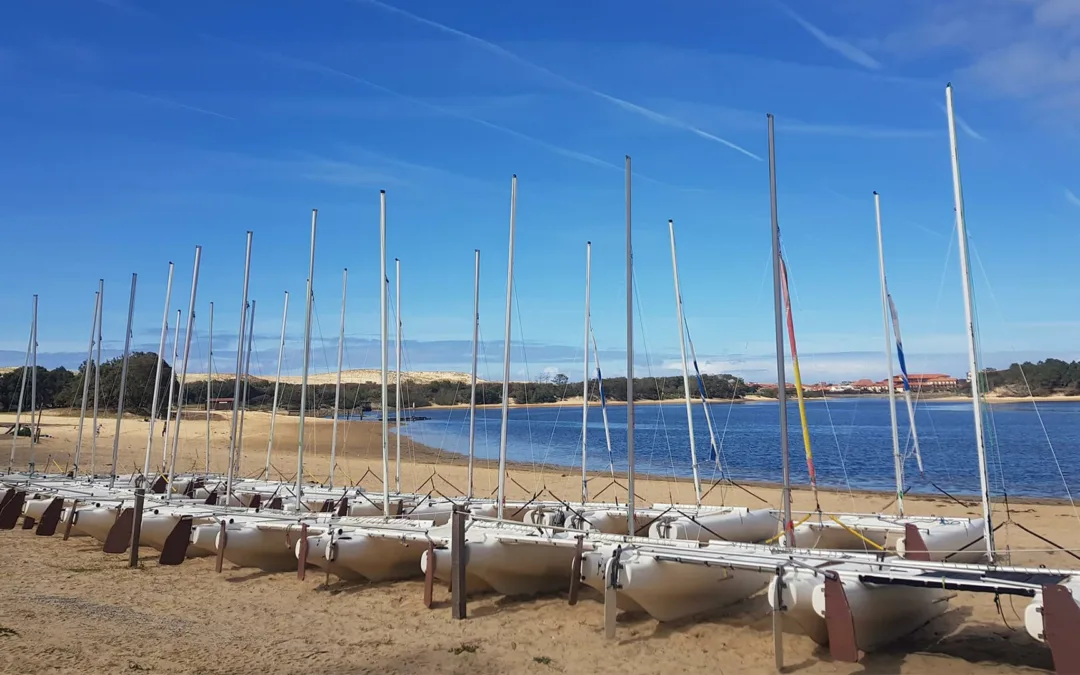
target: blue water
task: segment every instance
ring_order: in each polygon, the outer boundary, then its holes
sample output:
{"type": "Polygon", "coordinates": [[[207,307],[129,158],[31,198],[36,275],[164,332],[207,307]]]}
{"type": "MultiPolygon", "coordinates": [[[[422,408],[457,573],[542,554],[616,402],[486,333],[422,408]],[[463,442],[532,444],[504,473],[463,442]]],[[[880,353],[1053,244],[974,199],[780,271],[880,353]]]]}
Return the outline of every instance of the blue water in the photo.
{"type": "MultiPolygon", "coordinates": [[[[1065,497],[1067,488],[1080,490],[1080,403],[1053,402],[1034,407],[1029,403],[993,406],[986,419],[992,493],[1039,497],[1065,497]]],[[[807,401],[811,443],[819,485],[841,488],[892,490],[895,486],[888,405],[884,399],[848,399],[807,401]]],[[[973,417],[970,402],[923,402],[917,407],[916,424],[927,478],[953,494],[978,495],[979,487],[973,417]]],[[[735,480],[781,482],[778,409],[772,401],[733,404],[714,404],[711,409],[725,473],[735,480]]],[[[510,409],[508,429],[508,459],[538,465],[580,467],[581,458],[581,407],[554,406],[510,409]]],[[[636,471],[661,476],[691,476],[691,466],[685,409],[684,404],[636,405],[636,471]]],[[[426,409],[418,412],[431,418],[407,424],[403,433],[430,447],[466,455],[468,447],[468,409],[426,409]]],[[[477,457],[498,458],[501,410],[488,408],[477,411],[477,457]]],[[[606,471],[609,466],[601,409],[594,407],[589,410],[587,434],[590,470],[606,471]]],[[[614,468],[625,475],[627,469],[625,405],[608,408],[614,468]]],[[[702,481],[721,477],[710,457],[710,441],[703,410],[699,404],[694,407],[695,436],[702,481]]],[[[789,405],[792,481],[804,484],[809,482],[796,404],[789,405]]],[[[912,492],[935,492],[934,488],[919,476],[914,457],[906,459],[907,484],[912,492]]],[[[901,448],[911,454],[906,408],[899,406],[901,448]]]]}

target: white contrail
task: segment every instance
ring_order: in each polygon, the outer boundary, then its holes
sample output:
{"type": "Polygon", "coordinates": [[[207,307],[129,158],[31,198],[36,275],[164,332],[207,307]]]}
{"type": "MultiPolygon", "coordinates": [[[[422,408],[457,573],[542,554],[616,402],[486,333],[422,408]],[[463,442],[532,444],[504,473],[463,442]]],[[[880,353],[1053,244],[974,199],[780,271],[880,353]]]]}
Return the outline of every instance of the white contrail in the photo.
{"type": "Polygon", "coordinates": [[[1065,197],[1067,201],[1076,206],[1080,206],[1080,199],[1070,188],[1065,188],[1064,191],[1065,197]]]}
{"type": "Polygon", "coordinates": [[[638,114],[652,121],[671,127],[691,132],[700,137],[723,145],[758,161],[763,161],[760,156],[732,142],[705,131],[689,123],[590,87],[568,78],[545,67],[530,61],[490,41],[441,23],[420,16],[377,0],[351,0],[355,2],[362,2],[396,14],[443,32],[462,38],[490,52],[508,59],[547,76],[572,89],[592,95],[614,104],[625,110],[638,114]]]}
{"type": "Polygon", "coordinates": [[[957,115],[955,117],[957,124],[961,129],[965,133],[976,140],[985,141],[985,137],[980,133],[973,129],[964,119],[957,115]]]}
{"type": "MultiPolygon", "coordinates": [[[[957,127],[964,133],[975,140],[982,141],[986,141],[986,137],[977,131],[960,116],[954,113],[954,117],[957,127]]],[[[937,107],[945,114],[947,115],[947,110],[945,106],[936,102],[937,107]]]]}
{"type": "MultiPolygon", "coordinates": [[[[562,156],[598,167],[623,172],[624,167],[582,152],[562,147],[498,124],[407,95],[364,78],[319,63],[245,45],[204,33],[198,33],[201,39],[218,43],[259,56],[264,59],[340,78],[375,89],[445,115],[465,120],[515,137],[562,156]]],[[[166,104],[174,105],[205,114],[231,119],[236,119],[217,113],[142,94],[135,94],[145,98],[154,99],[166,104]]],[[[636,171],[634,175],[645,181],[684,191],[688,188],[669,183],[636,171]]],[[[125,5],[118,0],[98,0],[106,4],[116,7],[125,5]]],[[[160,20],[155,14],[147,13],[152,18],[160,20]]],[[[466,34],[462,34],[466,38],[475,39],[466,34]]],[[[392,11],[396,8],[385,6],[392,11]]],[[[419,16],[414,18],[424,21],[419,16]]]]}
{"type": "Polygon", "coordinates": [[[850,43],[827,33],[803,18],[781,2],[777,1],[776,5],[794,21],[822,45],[828,49],[833,51],[852,63],[871,70],[877,70],[881,68],[881,64],[869,54],[850,43]]]}
{"type": "MultiPolygon", "coordinates": [[[[265,59],[343,79],[362,85],[451,117],[459,118],[514,137],[533,144],[559,155],[595,166],[622,172],[624,167],[582,152],[559,146],[502,125],[408,95],[362,77],[322,64],[303,59],[240,44],[220,38],[204,35],[204,38],[226,44],[233,48],[249,52],[265,59]]],[[[663,182],[634,172],[644,179],[667,185],[663,182]]]]}
{"type": "Polygon", "coordinates": [[[190,105],[161,97],[133,91],[125,90],[120,90],[124,93],[170,107],[173,107],[223,119],[234,121],[239,121],[234,117],[210,110],[190,105]]]}

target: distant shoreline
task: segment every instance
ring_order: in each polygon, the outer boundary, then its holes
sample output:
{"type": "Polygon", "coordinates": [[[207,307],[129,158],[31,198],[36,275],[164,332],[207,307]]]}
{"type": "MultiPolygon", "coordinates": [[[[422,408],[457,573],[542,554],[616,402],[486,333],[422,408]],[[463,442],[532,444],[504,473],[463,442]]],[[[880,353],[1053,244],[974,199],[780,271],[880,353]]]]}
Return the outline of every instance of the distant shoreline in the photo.
{"type": "MultiPolygon", "coordinates": [[[[991,395],[984,397],[983,401],[990,404],[1047,403],[1080,402],[1080,396],[1056,395],[1043,396],[1003,396],[991,395]]],[[[581,397],[573,397],[561,401],[540,403],[509,403],[508,408],[543,407],[581,407],[583,402],[581,397]]],[[[875,400],[888,399],[886,394],[840,394],[827,397],[806,397],[807,402],[835,400],[871,399],[875,400]]],[[[919,397],[918,403],[935,402],[949,403],[956,402],[971,402],[973,397],[962,395],[949,394],[945,395],[926,395],[919,397]]],[[[771,402],[777,402],[776,398],[751,395],[735,399],[709,399],[709,404],[733,404],[771,402]]],[[[660,400],[635,400],[635,405],[683,404],[686,398],[671,398],[660,400]]],[[[409,410],[436,409],[469,409],[469,403],[444,405],[432,404],[409,410]]],[[[476,408],[501,408],[501,403],[477,404],[476,408]]],[[[619,407],[627,405],[627,401],[608,401],[606,405],[619,407]]],[[[600,407],[599,401],[591,400],[588,407],[600,407]]],[[[693,403],[698,403],[700,399],[694,399],[693,403]]],[[[791,395],[789,401],[795,398],[791,395]]]]}

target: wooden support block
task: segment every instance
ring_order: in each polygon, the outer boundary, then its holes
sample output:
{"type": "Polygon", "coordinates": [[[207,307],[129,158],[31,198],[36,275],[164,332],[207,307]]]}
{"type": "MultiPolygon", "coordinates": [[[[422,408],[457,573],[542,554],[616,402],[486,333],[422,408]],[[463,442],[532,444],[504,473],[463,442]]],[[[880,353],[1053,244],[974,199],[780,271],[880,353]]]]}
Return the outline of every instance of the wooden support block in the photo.
{"type": "Polygon", "coordinates": [[[467,618],[466,585],[466,566],[467,560],[465,534],[465,528],[468,512],[461,507],[455,506],[452,514],[451,543],[451,591],[452,619],[461,620],[467,618]]]}
{"type": "Polygon", "coordinates": [[[71,534],[72,527],[73,527],[77,512],[78,500],[74,500],[70,505],[65,523],[64,532],[62,540],[67,541],[71,534]]]}
{"type": "Polygon", "coordinates": [[[297,575],[299,580],[303,581],[306,576],[307,559],[309,550],[308,533],[308,525],[306,522],[301,524],[300,530],[299,551],[297,556],[298,560],[298,566],[297,575]]]}
{"type": "Polygon", "coordinates": [[[583,553],[583,536],[579,534],[576,538],[575,551],[574,557],[572,561],[568,604],[572,606],[578,603],[581,581],[581,572],[583,553]]]}
{"type": "Polygon", "coordinates": [[[425,553],[426,557],[425,574],[424,599],[424,605],[427,609],[431,609],[433,605],[433,592],[435,580],[436,565],[435,544],[429,541],[428,547],[425,553]]]}
{"type": "Polygon", "coordinates": [[[774,662],[775,668],[778,673],[783,671],[783,614],[786,609],[783,603],[783,591],[784,587],[783,578],[783,568],[777,568],[775,574],[775,597],[773,603],[775,608],[772,612],[772,619],[774,662]]]}
{"type": "Polygon", "coordinates": [[[135,492],[135,500],[134,513],[132,522],[130,546],[129,547],[129,567],[134,568],[138,567],[139,551],[141,540],[141,524],[145,502],[145,488],[137,488],[135,492]]]}
{"type": "Polygon", "coordinates": [[[618,548],[612,558],[607,561],[606,567],[604,597],[604,616],[605,638],[611,640],[616,637],[617,601],[618,572],[620,551],[618,548]]]}
{"type": "Polygon", "coordinates": [[[222,572],[225,557],[224,556],[227,546],[228,540],[227,525],[224,519],[219,522],[219,531],[217,539],[217,551],[215,567],[216,574],[222,572]]]}

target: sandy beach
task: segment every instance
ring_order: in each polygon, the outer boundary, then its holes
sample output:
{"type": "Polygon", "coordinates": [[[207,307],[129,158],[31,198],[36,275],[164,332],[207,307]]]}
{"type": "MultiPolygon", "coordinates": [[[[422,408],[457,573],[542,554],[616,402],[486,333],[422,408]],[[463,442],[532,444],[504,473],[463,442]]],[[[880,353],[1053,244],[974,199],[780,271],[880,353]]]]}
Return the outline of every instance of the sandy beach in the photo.
{"type": "MultiPolygon", "coordinates": [[[[190,560],[178,568],[158,567],[154,550],[144,549],[142,566],[128,570],[125,556],[108,556],[86,539],[43,538],[19,529],[0,532],[0,563],[9,571],[0,584],[0,671],[36,673],[252,673],[317,671],[321,673],[662,673],[683,672],[763,673],[772,671],[771,617],[761,594],[723,613],[665,625],[643,616],[620,615],[617,641],[603,640],[603,602],[590,591],[578,606],[568,607],[565,594],[527,599],[484,596],[469,600],[469,620],[452,621],[445,587],[435,591],[441,605],[430,611],[422,606],[422,581],[376,584],[342,583],[311,572],[303,583],[293,574],[271,574],[229,566],[218,576],[210,559],[190,560]]],[[[888,649],[866,656],[860,665],[837,663],[807,638],[785,634],[785,660],[791,673],[1030,673],[1053,667],[1048,648],[1028,637],[1021,624],[1025,600],[1002,598],[1003,621],[990,597],[958,594],[949,613],[888,649]]],[[[466,484],[465,460],[402,439],[402,489],[459,494],[466,484]]],[[[343,423],[339,448],[339,476],[377,490],[381,473],[381,425],[377,422],[343,423]]],[[[1068,548],[1080,549],[1078,518],[1067,504],[1012,500],[1011,519],[1068,548]]],[[[568,500],[579,494],[580,472],[572,469],[515,465],[510,472],[509,497],[521,498],[544,488],[568,500]]],[[[39,468],[71,465],[78,418],[46,414],[35,459],[39,468]]],[[[998,531],[998,550],[1010,550],[1012,563],[1068,567],[1079,562],[1009,524],[998,531]]],[[[259,474],[265,463],[270,418],[266,413],[249,413],[245,421],[242,473],[259,474]]],[[[205,468],[206,422],[199,412],[182,423],[177,468],[205,468]]],[[[308,475],[324,479],[329,469],[330,421],[308,419],[305,462],[308,475]]],[[[139,417],[124,419],[118,442],[120,472],[142,465],[149,424],[139,417]]],[[[296,471],[297,418],[278,417],[271,474],[291,477],[296,471]]],[[[834,512],[875,511],[891,507],[888,494],[821,492],[821,508],[834,512]]],[[[769,486],[715,488],[706,502],[752,505],[779,504],[779,490],[769,486]]],[[[690,482],[638,479],[636,491],[643,501],[693,501],[690,482]]],[[[908,497],[908,512],[925,515],[979,515],[977,505],[961,506],[942,497],[908,497]]],[[[219,412],[211,424],[211,470],[222,469],[229,436],[228,416],[219,412]]],[[[108,472],[116,419],[104,419],[95,458],[98,472],[108,472]]],[[[498,479],[490,463],[478,464],[476,494],[494,492],[498,479]]],[[[623,487],[609,487],[610,478],[598,474],[591,479],[593,496],[626,498],[623,487]]],[[[800,489],[793,496],[796,510],[813,509],[812,495],[800,489]]],[[[25,439],[20,439],[15,468],[25,466],[30,453],[25,439]]],[[[156,431],[151,464],[160,462],[162,436],[156,431]]],[[[88,422],[82,465],[88,466],[90,427],[88,422]]],[[[13,439],[1,436],[0,450],[6,458],[13,439]]],[[[994,505],[998,523],[1007,521],[1003,504],[994,505]]],[[[0,426],[12,423],[13,416],[0,414],[0,426]]]]}

